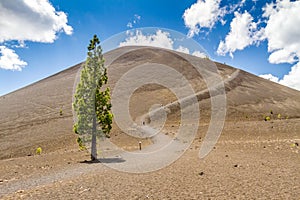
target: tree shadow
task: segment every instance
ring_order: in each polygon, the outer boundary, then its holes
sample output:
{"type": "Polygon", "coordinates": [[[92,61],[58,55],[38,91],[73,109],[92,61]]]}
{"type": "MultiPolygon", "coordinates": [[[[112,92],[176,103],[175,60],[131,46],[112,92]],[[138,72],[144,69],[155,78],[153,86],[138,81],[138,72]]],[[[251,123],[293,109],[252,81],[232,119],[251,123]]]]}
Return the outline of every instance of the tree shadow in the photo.
{"type": "Polygon", "coordinates": [[[116,158],[103,158],[97,159],[102,163],[121,163],[127,161],[122,158],[114,157],[116,158]]]}
{"type": "Polygon", "coordinates": [[[80,161],[80,163],[90,164],[105,163],[121,163],[127,161],[122,158],[114,157],[116,158],[101,158],[94,160],[88,160],[80,161]]]}

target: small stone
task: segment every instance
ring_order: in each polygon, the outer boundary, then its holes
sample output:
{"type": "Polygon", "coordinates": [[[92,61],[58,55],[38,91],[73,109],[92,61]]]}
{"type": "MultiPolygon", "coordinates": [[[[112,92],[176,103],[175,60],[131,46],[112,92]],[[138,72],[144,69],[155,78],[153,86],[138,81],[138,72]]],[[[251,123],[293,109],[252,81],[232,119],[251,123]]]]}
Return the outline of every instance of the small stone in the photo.
{"type": "Polygon", "coordinates": [[[199,175],[202,176],[204,175],[204,172],[200,172],[199,175]]]}
{"type": "Polygon", "coordinates": [[[239,165],[237,164],[235,164],[234,167],[239,167],[239,165]]]}
{"type": "Polygon", "coordinates": [[[225,157],[230,157],[227,155],[225,155],[225,157]]]}

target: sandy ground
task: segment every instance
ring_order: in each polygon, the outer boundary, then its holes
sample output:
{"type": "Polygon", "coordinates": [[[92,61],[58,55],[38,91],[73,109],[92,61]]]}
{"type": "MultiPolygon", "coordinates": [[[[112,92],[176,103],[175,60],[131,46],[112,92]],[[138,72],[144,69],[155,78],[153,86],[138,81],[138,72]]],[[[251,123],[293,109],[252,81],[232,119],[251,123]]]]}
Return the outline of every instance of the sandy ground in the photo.
{"type": "Polygon", "coordinates": [[[289,120],[276,120],[272,122],[251,121],[247,122],[227,122],[222,135],[213,151],[203,159],[198,158],[199,148],[201,144],[202,131],[205,132],[206,126],[200,127],[200,131],[192,145],[181,158],[172,164],[160,170],[148,173],[135,174],[121,172],[108,168],[101,163],[87,163],[83,161],[89,158],[88,153],[79,151],[75,148],[34,156],[9,159],[0,161],[1,176],[0,191],[1,198],[6,199],[118,199],[299,199],[300,195],[299,172],[300,163],[299,150],[300,136],[299,138],[300,122],[299,118],[289,120]]]}

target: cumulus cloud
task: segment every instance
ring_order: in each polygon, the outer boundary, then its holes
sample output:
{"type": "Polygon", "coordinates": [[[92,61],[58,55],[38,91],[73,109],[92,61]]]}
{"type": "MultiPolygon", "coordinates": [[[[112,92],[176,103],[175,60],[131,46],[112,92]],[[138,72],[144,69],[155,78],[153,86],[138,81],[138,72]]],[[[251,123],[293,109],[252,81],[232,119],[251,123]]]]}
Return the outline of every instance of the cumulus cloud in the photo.
{"type": "Polygon", "coordinates": [[[285,63],[289,63],[291,64],[297,62],[291,69],[289,73],[282,78],[284,79],[277,81],[281,84],[300,90],[300,65],[299,61],[300,55],[300,30],[298,25],[300,24],[300,1],[279,0],[274,3],[267,4],[263,9],[263,17],[267,18],[265,30],[265,36],[268,42],[268,51],[271,53],[269,57],[269,62],[274,64],[285,63]]]}
{"type": "Polygon", "coordinates": [[[259,77],[272,81],[278,83],[279,82],[279,78],[274,76],[271,74],[265,74],[263,75],[259,75],[259,77]]]}
{"type": "Polygon", "coordinates": [[[211,29],[215,24],[218,20],[222,20],[223,16],[227,13],[225,7],[221,8],[220,9],[220,4],[221,0],[198,0],[197,2],[193,4],[190,8],[186,9],[183,15],[184,22],[187,28],[189,28],[189,33],[187,34],[191,37],[192,37],[196,34],[198,34],[201,28],[207,28],[211,29]]]}
{"type": "Polygon", "coordinates": [[[206,58],[209,56],[204,53],[199,51],[195,51],[191,54],[193,55],[201,58],[206,58]]]}
{"type": "Polygon", "coordinates": [[[246,10],[243,14],[236,12],[234,13],[235,17],[234,18],[230,24],[230,31],[226,37],[225,36],[225,41],[221,41],[219,44],[217,51],[218,54],[223,56],[229,53],[231,57],[233,57],[233,53],[237,50],[242,50],[246,47],[255,43],[256,43],[263,38],[263,29],[259,30],[257,30],[257,23],[253,22],[253,18],[246,10]]]}
{"type": "Polygon", "coordinates": [[[268,59],[270,63],[276,64],[285,63],[289,63],[291,64],[296,62],[297,60],[297,54],[294,52],[290,52],[283,48],[284,49],[277,50],[270,54],[269,59],[268,59]]]}
{"type": "MultiPolygon", "coordinates": [[[[127,32],[128,37],[124,41],[119,44],[120,47],[125,46],[150,46],[164,48],[188,54],[190,54],[190,50],[186,47],[179,45],[176,49],[174,46],[174,41],[171,37],[169,32],[158,29],[154,34],[150,34],[146,35],[141,32],[143,31],[138,30],[134,32],[130,31],[127,32]]],[[[192,55],[197,56],[202,58],[207,57],[206,54],[199,51],[193,51],[195,52],[191,53],[192,55]]]]}
{"type": "Polygon", "coordinates": [[[271,54],[268,60],[272,63],[292,63],[299,59],[300,55],[300,30],[298,25],[300,24],[300,14],[299,16],[300,8],[300,1],[296,1],[294,2],[286,0],[282,0],[275,3],[268,4],[263,8],[264,12],[263,16],[268,18],[267,24],[265,28],[265,35],[268,41],[268,50],[271,54]]]}
{"type": "Polygon", "coordinates": [[[279,81],[279,83],[292,88],[296,89],[300,91],[300,63],[298,63],[292,67],[290,72],[288,73],[290,74],[285,75],[282,80],[279,81]]]}
{"type": "Polygon", "coordinates": [[[56,38],[56,33],[62,31],[69,35],[72,34],[72,27],[66,24],[68,23],[67,16],[64,12],[59,12],[55,10],[48,0],[31,1],[29,0],[2,0],[0,3],[0,23],[1,27],[0,32],[0,42],[12,40],[42,42],[52,43],[56,38]]]}
{"type": "Polygon", "coordinates": [[[21,60],[20,60],[19,56],[15,53],[15,51],[4,46],[0,46],[0,68],[10,70],[14,70],[21,71],[21,69],[27,65],[27,63],[21,60]]]}
{"type": "MultiPolygon", "coordinates": [[[[56,40],[58,32],[63,32],[67,34],[67,35],[71,35],[73,30],[71,26],[68,25],[67,15],[63,12],[54,10],[55,9],[48,0],[30,1],[32,0],[0,0],[0,44],[9,41],[17,41],[22,45],[18,46],[20,47],[24,46],[24,41],[40,42],[47,43],[52,43],[56,40]]],[[[26,66],[19,63],[23,63],[18,61],[18,59],[11,59],[17,61],[16,66],[26,66]]],[[[13,65],[4,68],[8,69],[15,69],[15,67],[11,67],[13,65]]],[[[5,48],[5,51],[2,46],[2,51],[6,52],[10,48],[5,48]]],[[[15,56],[15,52],[12,49],[12,51],[15,56]]],[[[2,53],[2,58],[4,55],[2,53]]]]}
{"type": "Polygon", "coordinates": [[[284,75],[283,79],[279,80],[279,78],[270,74],[260,75],[260,77],[267,79],[280,84],[287,86],[300,91],[300,63],[298,63],[292,67],[290,72],[286,75],[284,75]]]}
{"type": "Polygon", "coordinates": [[[125,41],[120,43],[119,46],[151,46],[164,48],[169,49],[173,49],[173,45],[174,41],[171,39],[170,34],[170,33],[162,31],[163,30],[157,30],[155,34],[144,35],[141,30],[138,30],[134,33],[130,32],[129,37],[126,38],[125,41]]]}
{"type": "Polygon", "coordinates": [[[190,54],[190,50],[188,48],[181,46],[179,46],[176,50],[176,51],[188,54],[190,54]]]}

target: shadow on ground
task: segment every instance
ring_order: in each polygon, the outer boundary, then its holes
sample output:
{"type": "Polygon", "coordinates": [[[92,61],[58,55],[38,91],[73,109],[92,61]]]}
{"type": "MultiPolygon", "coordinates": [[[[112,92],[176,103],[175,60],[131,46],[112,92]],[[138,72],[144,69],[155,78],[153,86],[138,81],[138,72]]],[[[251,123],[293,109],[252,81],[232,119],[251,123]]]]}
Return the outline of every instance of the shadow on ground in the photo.
{"type": "Polygon", "coordinates": [[[105,163],[121,163],[126,161],[122,158],[117,158],[117,157],[115,158],[102,158],[92,161],[93,160],[86,161],[88,160],[80,161],[80,163],[90,164],[105,163]]]}

